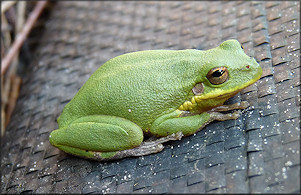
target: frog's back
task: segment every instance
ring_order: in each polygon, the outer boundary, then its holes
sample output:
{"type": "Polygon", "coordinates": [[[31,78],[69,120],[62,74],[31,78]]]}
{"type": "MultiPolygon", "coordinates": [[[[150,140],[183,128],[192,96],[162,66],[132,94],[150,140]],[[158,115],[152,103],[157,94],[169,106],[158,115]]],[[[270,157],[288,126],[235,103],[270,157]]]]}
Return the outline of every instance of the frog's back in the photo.
{"type": "Polygon", "coordinates": [[[190,63],[187,57],[187,52],[193,59],[199,50],[182,50],[178,51],[168,50],[149,50],[121,55],[110,60],[104,64],[92,75],[75,96],[65,107],[62,114],[58,120],[60,126],[66,125],[74,120],[83,116],[94,115],[109,115],[122,117],[130,120],[136,123],[143,129],[149,128],[153,120],[165,113],[177,109],[186,98],[194,83],[193,79],[197,78],[191,74],[198,74],[195,68],[189,67],[195,65],[190,63]],[[186,57],[183,57],[184,53],[186,57]]]}

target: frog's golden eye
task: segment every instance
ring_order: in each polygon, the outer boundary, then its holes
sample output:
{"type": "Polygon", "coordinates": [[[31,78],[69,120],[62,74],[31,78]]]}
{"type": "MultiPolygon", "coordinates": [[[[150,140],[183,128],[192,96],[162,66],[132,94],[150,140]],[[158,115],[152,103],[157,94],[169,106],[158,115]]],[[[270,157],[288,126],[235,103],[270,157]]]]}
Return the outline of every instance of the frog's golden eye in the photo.
{"type": "Polygon", "coordinates": [[[241,44],[241,49],[244,50],[244,48],[241,44]]]}
{"type": "Polygon", "coordinates": [[[228,71],[226,67],[218,67],[211,69],[208,73],[206,77],[207,77],[207,78],[211,84],[216,85],[224,83],[226,80],[227,82],[228,76],[228,71]]]}

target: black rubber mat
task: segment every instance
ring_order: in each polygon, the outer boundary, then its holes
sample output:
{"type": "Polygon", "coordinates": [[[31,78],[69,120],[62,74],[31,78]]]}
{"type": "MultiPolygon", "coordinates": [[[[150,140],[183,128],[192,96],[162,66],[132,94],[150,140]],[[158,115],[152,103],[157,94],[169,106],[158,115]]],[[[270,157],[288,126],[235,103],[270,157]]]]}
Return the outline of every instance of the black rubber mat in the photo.
{"type": "Polygon", "coordinates": [[[46,25],[45,34],[41,37],[35,57],[30,66],[30,71],[23,83],[15,111],[2,141],[1,182],[1,193],[169,193],[300,193],[300,34],[299,17],[300,3],[296,1],[261,1],[255,2],[247,1],[137,2],[111,2],[107,1],[91,2],[69,2],[57,2],[46,25]],[[211,123],[204,129],[196,134],[177,141],[167,143],[164,150],[157,154],[104,163],[87,160],[68,155],[51,146],[48,140],[49,133],[57,127],[56,119],[66,104],[95,70],[109,59],[127,52],[151,49],[185,49],[189,48],[208,49],[218,46],[221,42],[231,38],[239,39],[247,54],[255,57],[263,69],[263,75],[259,81],[228,101],[232,103],[247,100],[251,105],[238,120],[211,123]]]}

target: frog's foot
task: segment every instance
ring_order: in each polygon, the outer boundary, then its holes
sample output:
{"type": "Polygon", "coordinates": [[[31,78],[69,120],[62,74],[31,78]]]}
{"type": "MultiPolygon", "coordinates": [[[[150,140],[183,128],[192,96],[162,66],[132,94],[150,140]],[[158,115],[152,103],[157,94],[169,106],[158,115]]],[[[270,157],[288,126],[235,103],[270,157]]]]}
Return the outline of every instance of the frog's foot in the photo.
{"type": "Polygon", "coordinates": [[[178,133],[174,133],[165,137],[163,137],[155,139],[153,137],[144,142],[142,142],[142,143],[139,147],[143,145],[147,147],[154,145],[158,145],[172,140],[181,140],[182,136],[183,138],[183,133],[181,132],[176,132],[178,133]]]}
{"type": "Polygon", "coordinates": [[[135,148],[127,150],[121,151],[119,152],[123,152],[126,153],[130,156],[138,156],[147,155],[152,153],[156,153],[162,151],[164,147],[162,144],[163,143],[173,140],[179,140],[183,137],[183,133],[182,132],[178,132],[173,134],[172,134],[165,137],[162,137],[155,140],[148,140],[144,142],[141,143],[141,145],[135,148]]]}
{"type": "Polygon", "coordinates": [[[219,112],[210,112],[209,115],[210,113],[210,118],[209,120],[210,122],[214,120],[220,121],[231,120],[235,120],[239,117],[240,113],[240,111],[234,111],[236,112],[224,114],[219,112]]]}
{"type": "Polygon", "coordinates": [[[208,113],[210,117],[209,118],[199,129],[198,131],[202,129],[208,124],[216,120],[219,121],[232,120],[236,120],[240,115],[240,111],[236,111],[232,113],[223,114],[223,113],[216,112],[212,112],[208,113]]]}
{"type": "Polygon", "coordinates": [[[244,101],[230,105],[224,105],[217,107],[214,108],[207,112],[209,113],[216,112],[220,112],[233,110],[238,109],[244,109],[248,107],[249,105],[250,104],[246,101],[244,101]]]}
{"type": "Polygon", "coordinates": [[[126,157],[139,156],[148,155],[153,153],[157,153],[163,150],[164,148],[165,147],[161,144],[172,140],[179,140],[183,137],[183,133],[182,132],[178,132],[173,134],[153,140],[153,138],[143,142],[137,147],[132,149],[124,150],[115,152],[115,155],[109,158],[104,159],[104,158],[100,157],[102,156],[100,152],[99,155],[96,151],[94,154],[94,159],[97,160],[103,161],[104,160],[112,160],[121,159],[126,157]]]}

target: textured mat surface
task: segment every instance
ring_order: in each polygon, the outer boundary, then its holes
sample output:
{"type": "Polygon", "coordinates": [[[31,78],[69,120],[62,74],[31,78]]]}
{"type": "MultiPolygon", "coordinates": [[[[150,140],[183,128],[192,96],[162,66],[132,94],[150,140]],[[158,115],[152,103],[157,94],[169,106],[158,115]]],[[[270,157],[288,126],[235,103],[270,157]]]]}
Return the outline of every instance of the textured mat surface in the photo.
{"type": "Polygon", "coordinates": [[[61,2],[57,3],[47,24],[45,34],[41,39],[35,59],[31,64],[29,73],[24,81],[12,120],[2,141],[1,182],[2,193],[136,193],[255,193],[300,192],[300,68],[299,1],[236,2],[238,1],[223,2],[102,2],[61,2]],[[183,49],[190,48],[207,49],[215,47],[225,40],[232,38],[239,39],[247,54],[256,58],[263,68],[263,74],[260,80],[233,98],[229,102],[248,100],[252,106],[246,110],[238,120],[212,123],[195,135],[165,144],[165,148],[161,153],[137,158],[129,158],[118,161],[103,163],[82,159],[68,155],[51,146],[48,140],[49,133],[57,127],[56,119],[66,104],[95,70],[108,59],[127,52],[150,49],[183,49]]]}

